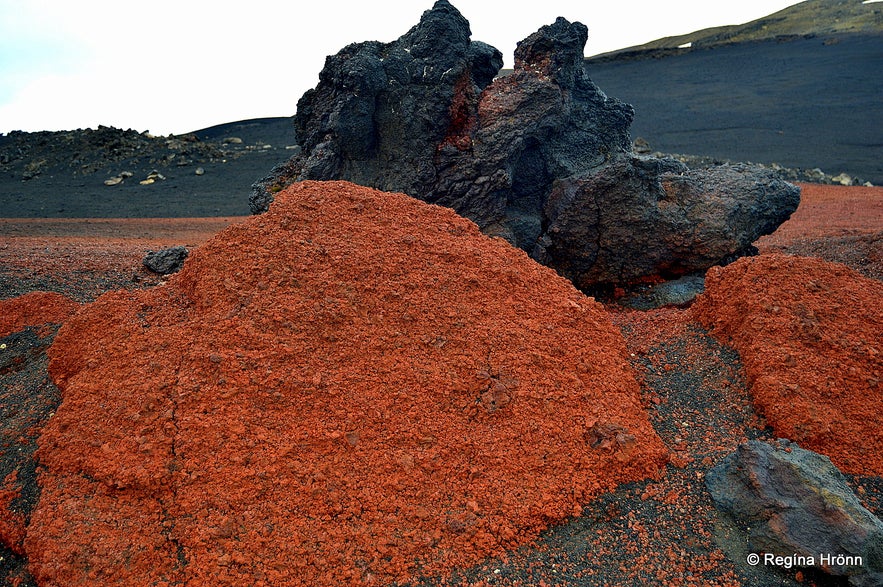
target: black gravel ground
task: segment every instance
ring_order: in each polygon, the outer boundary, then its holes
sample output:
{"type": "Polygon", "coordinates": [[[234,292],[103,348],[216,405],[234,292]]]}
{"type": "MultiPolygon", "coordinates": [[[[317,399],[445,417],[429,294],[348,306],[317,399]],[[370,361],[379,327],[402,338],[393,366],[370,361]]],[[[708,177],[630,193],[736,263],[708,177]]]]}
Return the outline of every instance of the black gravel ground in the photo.
{"type": "Polygon", "coordinates": [[[634,105],[636,113],[631,136],[645,138],[654,150],[670,153],[684,153],[760,163],[774,163],[793,168],[819,168],[832,175],[844,172],[883,186],[883,46],[883,35],[862,34],[813,37],[728,45],[655,59],[586,62],[588,75],[608,94],[634,105]]]}
{"type": "Polygon", "coordinates": [[[249,215],[248,200],[251,184],[268,173],[271,168],[291,155],[289,147],[295,144],[292,118],[268,118],[224,124],[181,136],[154,137],[136,132],[110,128],[64,132],[14,133],[0,137],[0,217],[15,218],[154,218],[238,216],[249,215]],[[129,171],[133,175],[114,186],[104,185],[105,180],[129,171]],[[147,185],[141,184],[153,170],[165,177],[147,185]]]}

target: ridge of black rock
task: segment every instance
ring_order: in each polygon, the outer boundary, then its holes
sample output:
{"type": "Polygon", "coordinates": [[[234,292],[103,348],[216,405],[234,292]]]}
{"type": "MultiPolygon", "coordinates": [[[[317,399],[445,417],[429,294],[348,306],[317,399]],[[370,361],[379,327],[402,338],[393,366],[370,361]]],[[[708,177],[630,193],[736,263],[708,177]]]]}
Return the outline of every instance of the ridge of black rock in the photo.
{"type": "Polygon", "coordinates": [[[253,214],[267,210],[274,194],[295,181],[340,179],[386,191],[402,192],[431,203],[447,206],[477,223],[485,233],[503,237],[587,290],[606,284],[629,283],[656,276],[675,276],[698,271],[750,251],[752,242],[787,219],[799,203],[799,190],[760,167],[736,166],[691,171],[673,159],[634,156],[629,130],[635,112],[631,106],[604,94],[582,68],[587,26],[559,18],[517,44],[514,73],[494,79],[502,64],[500,51],[471,39],[468,21],[447,1],[439,0],[410,31],[392,43],[367,42],[350,45],[327,59],[318,85],[299,100],[295,124],[300,151],[253,186],[250,206],[253,214]]]}

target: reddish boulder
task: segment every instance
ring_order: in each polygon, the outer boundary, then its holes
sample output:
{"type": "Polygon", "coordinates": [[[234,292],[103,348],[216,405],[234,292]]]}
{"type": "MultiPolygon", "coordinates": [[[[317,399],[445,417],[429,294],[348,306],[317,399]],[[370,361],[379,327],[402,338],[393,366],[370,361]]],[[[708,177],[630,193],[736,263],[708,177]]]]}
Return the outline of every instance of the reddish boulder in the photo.
{"type": "Polygon", "coordinates": [[[880,415],[883,411],[883,352],[880,335],[883,330],[883,282],[864,277],[845,266],[812,258],[774,254],[742,259],[724,268],[712,268],[706,276],[706,291],[693,306],[696,318],[739,352],[749,378],[755,405],[778,435],[829,457],[839,469],[853,474],[883,475],[883,429],[880,425],[880,415]]]}
{"type": "Polygon", "coordinates": [[[657,475],[668,454],[639,405],[639,388],[625,358],[625,343],[601,306],[551,271],[447,209],[343,182],[302,182],[280,192],[267,213],[226,229],[191,255],[183,269],[160,288],[107,293],[66,323],[50,350],[50,370],[64,397],[41,437],[42,493],[24,544],[35,576],[46,584],[85,585],[179,584],[334,585],[400,581],[419,575],[438,575],[532,540],[543,529],[580,512],[583,504],[619,483],[657,475]]]}

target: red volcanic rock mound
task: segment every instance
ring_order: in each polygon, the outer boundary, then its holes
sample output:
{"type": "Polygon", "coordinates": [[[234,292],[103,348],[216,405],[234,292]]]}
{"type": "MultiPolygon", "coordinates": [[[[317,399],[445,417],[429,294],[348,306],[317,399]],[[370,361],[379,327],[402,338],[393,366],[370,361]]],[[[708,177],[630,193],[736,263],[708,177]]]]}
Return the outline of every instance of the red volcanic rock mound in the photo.
{"type": "Polygon", "coordinates": [[[0,338],[22,330],[28,326],[39,326],[49,323],[62,323],[80,307],[79,303],[61,294],[50,292],[37,291],[7,300],[0,300],[0,338]]]}
{"type": "Polygon", "coordinates": [[[244,585],[352,585],[443,573],[534,539],[541,530],[578,512],[588,500],[620,483],[657,474],[668,455],[639,405],[639,388],[626,361],[624,340],[598,304],[515,248],[481,235],[476,226],[446,209],[342,182],[303,182],[280,193],[267,213],[226,229],[193,253],[180,273],[153,290],[109,292],[66,322],[50,351],[52,373],[64,400],[41,437],[42,491],[25,543],[34,575],[46,584],[85,585],[239,584],[244,585]]]}
{"type": "Polygon", "coordinates": [[[883,282],[864,277],[845,266],[816,259],[773,254],[741,259],[725,268],[711,268],[706,279],[706,291],[693,306],[698,320],[739,351],[749,378],[755,404],[778,434],[829,457],[841,469],[854,474],[883,475],[883,428],[880,415],[883,411],[883,349],[880,342],[883,331],[883,282]]]}

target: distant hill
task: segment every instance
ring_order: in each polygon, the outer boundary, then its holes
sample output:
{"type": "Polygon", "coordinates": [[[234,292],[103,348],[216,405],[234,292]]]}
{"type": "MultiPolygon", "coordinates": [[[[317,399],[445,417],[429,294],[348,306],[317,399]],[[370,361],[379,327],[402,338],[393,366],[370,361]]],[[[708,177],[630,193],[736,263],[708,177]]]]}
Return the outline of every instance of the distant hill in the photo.
{"type": "Polygon", "coordinates": [[[859,0],[808,0],[759,19],[747,23],[704,29],[683,35],[666,37],[643,44],[591,57],[586,60],[592,62],[633,58],[649,58],[687,52],[692,49],[713,47],[730,44],[771,40],[782,40],[791,37],[853,33],[883,33],[883,2],[863,2],[859,0]]]}
{"type": "Polygon", "coordinates": [[[605,93],[633,105],[636,113],[631,129],[632,137],[645,139],[654,151],[705,156],[717,159],[775,164],[812,171],[817,167],[833,175],[846,174],[855,179],[883,186],[883,60],[883,2],[864,3],[859,0],[809,0],[746,24],[701,30],[586,59],[586,72],[605,93]]]}

